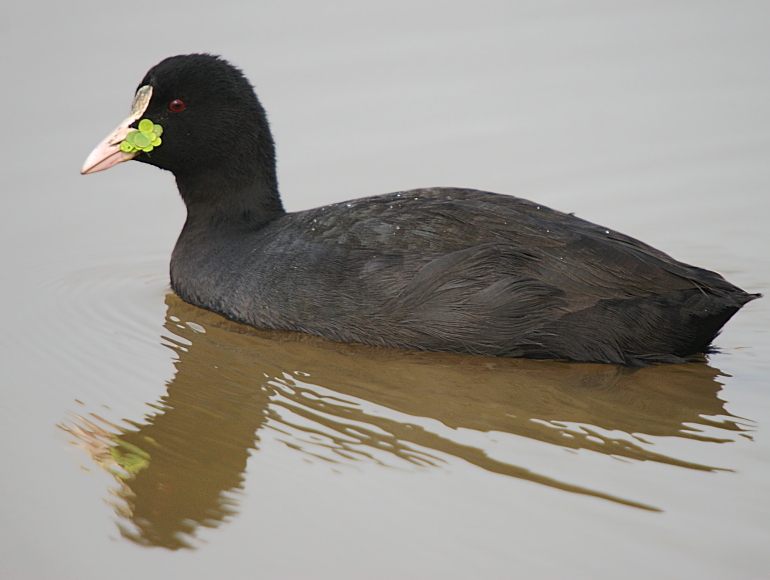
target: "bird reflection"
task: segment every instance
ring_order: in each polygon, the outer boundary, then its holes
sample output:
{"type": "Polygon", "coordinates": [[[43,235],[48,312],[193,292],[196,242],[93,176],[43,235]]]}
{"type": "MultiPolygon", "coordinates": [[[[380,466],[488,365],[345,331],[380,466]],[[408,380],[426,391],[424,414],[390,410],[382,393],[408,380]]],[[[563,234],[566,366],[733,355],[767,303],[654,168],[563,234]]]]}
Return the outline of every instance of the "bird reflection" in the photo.
{"type": "Polygon", "coordinates": [[[365,462],[409,469],[439,468],[453,457],[493,472],[652,511],[656,507],[554,479],[489,456],[485,449],[463,441],[460,431],[517,435],[572,450],[584,449],[631,460],[661,462],[685,468],[712,471],[718,467],[692,463],[652,451],[645,437],[674,437],[713,442],[733,441],[737,436],[749,436],[746,421],[728,414],[718,396],[720,371],[702,362],[631,369],[608,365],[511,360],[447,354],[405,352],[329,342],[305,335],[252,329],[185,303],[169,294],[164,341],[177,355],[175,376],[169,381],[167,392],[142,421],[116,426],[94,415],[78,417],[62,426],[118,483],[114,502],[122,534],[138,544],[176,549],[194,547],[195,530],[200,526],[216,527],[236,513],[248,457],[260,447],[260,432],[270,429],[273,436],[309,459],[345,464],[365,462]]]}

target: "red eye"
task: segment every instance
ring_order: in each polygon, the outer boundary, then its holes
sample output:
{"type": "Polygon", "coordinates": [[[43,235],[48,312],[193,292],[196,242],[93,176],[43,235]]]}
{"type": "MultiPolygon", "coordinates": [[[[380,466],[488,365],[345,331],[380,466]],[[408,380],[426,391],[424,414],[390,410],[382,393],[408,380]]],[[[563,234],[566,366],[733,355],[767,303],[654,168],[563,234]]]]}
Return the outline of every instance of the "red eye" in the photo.
{"type": "Polygon", "coordinates": [[[170,102],[168,106],[170,111],[175,113],[179,113],[185,109],[185,105],[183,101],[179,99],[175,99],[170,102]]]}

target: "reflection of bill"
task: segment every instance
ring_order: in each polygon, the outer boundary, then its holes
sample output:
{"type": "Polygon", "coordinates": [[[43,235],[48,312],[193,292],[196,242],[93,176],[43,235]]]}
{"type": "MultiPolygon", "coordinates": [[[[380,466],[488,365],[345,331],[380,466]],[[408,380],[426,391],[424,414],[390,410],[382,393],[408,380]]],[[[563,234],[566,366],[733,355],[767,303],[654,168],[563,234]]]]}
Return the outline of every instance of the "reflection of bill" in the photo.
{"type": "Polygon", "coordinates": [[[132,524],[121,523],[122,534],[138,543],[174,549],[191,546],[188,539],[199,525],[214,527],[235,512],[237,492],[241,489],[249,453],[258,446],[260,429],[272,428],[291,449],[335,463],[367,462],[409,469],[440,466],[455,457],[486,470],[649,510],[658,508],[554,479],[492,456],[491,452],[467,433],[519,436],[568,449],[585,449],[620,458],[664,463],[697,470],[717,469],[654,452],[644,437],[673,437],[715,442],[731,441],[747,432],[746,422],[729,415],[719,397],[718,371],[702,362],[633,369],[608,365],[546,362],[407,352],[333,343],[305,335],[251,329],[191,306],[169,294],[166,325],[168,346],[177,352],[176,373],[154,414],[128,430],[95,418],[79,418],[64,427],[100,466],[111,471],[120,483],[118,513],[132,524]]]}

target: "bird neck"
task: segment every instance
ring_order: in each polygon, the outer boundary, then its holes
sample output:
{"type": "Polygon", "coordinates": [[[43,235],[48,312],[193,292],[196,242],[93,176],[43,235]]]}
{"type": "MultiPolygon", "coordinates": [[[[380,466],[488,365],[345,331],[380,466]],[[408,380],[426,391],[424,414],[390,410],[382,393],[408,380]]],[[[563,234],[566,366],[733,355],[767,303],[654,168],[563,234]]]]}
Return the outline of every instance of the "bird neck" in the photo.
{"type": "Polygon", "coordinates": [[[234,179],[231,171],[228,176],[218,172],[201,171],[191,175],[176,175],[177,186],[187,208],[187,222],[202,227],[237,229],[258,229],[285,214],[278,191],[274,169],[272,172],[258,172],[250,178],[243,176],[234,179]]]}

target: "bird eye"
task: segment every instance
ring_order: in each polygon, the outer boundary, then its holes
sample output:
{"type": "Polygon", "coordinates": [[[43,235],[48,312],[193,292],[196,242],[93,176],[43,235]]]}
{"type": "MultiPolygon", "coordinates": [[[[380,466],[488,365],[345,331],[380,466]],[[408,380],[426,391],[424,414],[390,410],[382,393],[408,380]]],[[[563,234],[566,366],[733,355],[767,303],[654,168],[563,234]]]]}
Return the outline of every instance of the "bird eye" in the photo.
{"type": "Polygon", "coordinates": [[[179,99],[175,99],[170,102],[168,106],[170,111],[175,113],[179,113],[185,109],[185,105],[183,101],[179,99]]]}

